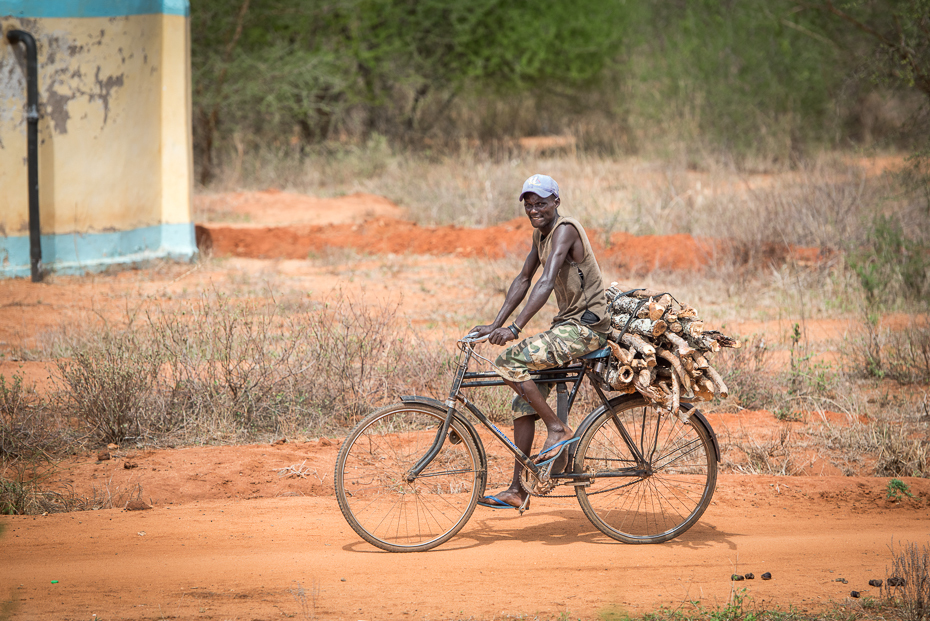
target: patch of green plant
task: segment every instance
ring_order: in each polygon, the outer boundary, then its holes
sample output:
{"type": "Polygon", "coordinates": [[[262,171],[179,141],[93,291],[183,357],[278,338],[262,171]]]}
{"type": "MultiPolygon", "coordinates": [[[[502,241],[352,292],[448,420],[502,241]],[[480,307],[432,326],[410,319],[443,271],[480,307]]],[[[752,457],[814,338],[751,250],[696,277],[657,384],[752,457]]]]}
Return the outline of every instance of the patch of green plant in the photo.
{"type": "Polygon", "coordinates": [[[853,249],[845,255],[847,263],[857,276],[870,306],[896,305],[899,301],[924,301],[930,293],[930,248],[908,237],[899,220],[879,213],[872,221],[864,247],[853,249]]]}
{"type": "Polygon", "coordinates": [[[789,337],[790,343],[790,364],[785,376],[785,382],[789,396],[793,398],[813,398],[832,397],[837,380],[835,372],[831,365],[825,362],[814,361],[815,353],[811,351],[802,343],[803,333],[799,323],[794,323],[789,337]]]}
{"type": "Polygon", "coordinates": [[[903,499],[904,497],[913,498],[914,496],[907,485],[901,480],[896,478],[892,478],[887,485],[887,498],[895,501],[903,499]]]}

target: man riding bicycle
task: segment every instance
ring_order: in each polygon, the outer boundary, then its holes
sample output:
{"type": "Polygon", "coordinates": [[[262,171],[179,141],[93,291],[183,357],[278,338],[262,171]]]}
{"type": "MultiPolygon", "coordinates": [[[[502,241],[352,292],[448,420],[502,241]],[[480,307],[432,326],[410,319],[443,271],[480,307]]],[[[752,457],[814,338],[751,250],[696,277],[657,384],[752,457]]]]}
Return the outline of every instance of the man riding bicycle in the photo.
{"type": "MultiPolygon", "coordinates": [[[[576,219],[558,214],[560,201],[558,184],[548,175],[533,175],[525,181],[519,198],[534,229],[532,247],[521,270],[510,286],[500,311],[492,324],[474,328],[475,337],[489,336],[488,340],[495,345],[501,345],[520,338],[523,328],[544,305],[554,290],[559,310],[549,330],[526,338],[503,351],[495,362],[496,371],[517,394],[512,406],[514,419],[514,444],[526,454],[530,454],[534,437],[536,417],[542,419],[547,429],[547,438],[536,462],[551,465],[550,474],[561,473],[567,462],[567,452],[574,431],[560,420],[546,401],[551,385],[544,383],[542,391],[530,377],[530,371],[558,367],[604,346],[611,325],[600,271],[585,231],[576,219]],[[528,293],[527,304],[511,324],[503,326],[528,293]],[[544,268],[540,279],[530,288],[533,276],[541,264],[544,268]]],[[[493,508],[526,509],[530,497],[520,484],[522,465],[516,460],[511,487],[495,495],[484,497],[479,504],[493,508]]]]}

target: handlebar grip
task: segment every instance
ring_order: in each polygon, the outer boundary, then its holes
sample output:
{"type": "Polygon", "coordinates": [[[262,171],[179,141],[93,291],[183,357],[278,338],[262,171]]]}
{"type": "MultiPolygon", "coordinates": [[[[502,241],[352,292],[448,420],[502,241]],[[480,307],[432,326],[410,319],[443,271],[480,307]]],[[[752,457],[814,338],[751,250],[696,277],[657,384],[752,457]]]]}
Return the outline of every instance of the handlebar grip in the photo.
{"type": "Polygon", "coordinates": [[[485,341],[489,338],[490,334],[486,335],[482,337],[476,337],[477,332],[471,332],[465,336],[460,339],[460,342],[471,343],[477,343],[485,341]]]}

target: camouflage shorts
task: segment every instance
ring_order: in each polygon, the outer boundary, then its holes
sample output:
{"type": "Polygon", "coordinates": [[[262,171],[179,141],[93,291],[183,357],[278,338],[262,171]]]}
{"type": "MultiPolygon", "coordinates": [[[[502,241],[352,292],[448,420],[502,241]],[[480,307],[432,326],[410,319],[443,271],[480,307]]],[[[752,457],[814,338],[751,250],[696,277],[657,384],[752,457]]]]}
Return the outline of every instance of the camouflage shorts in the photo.
{"type": "MultiPolygon", "coordinates": [[[[530,379],[530,371],[552,368],[566,365],[572,360],[598,349],[606,344],[606,336],[581,325],[570,323],[563,323],[547,331],[527,338],[504,350],[495,361],[497,373],[505,379],[519,383],[530,379]]],[[[516,397],[512,405],[515,417],[535,414],[533,408],[522,398],[516,397]]],[[[547,398],[551,384],[539,385],[543,396],[547,398]]]]}

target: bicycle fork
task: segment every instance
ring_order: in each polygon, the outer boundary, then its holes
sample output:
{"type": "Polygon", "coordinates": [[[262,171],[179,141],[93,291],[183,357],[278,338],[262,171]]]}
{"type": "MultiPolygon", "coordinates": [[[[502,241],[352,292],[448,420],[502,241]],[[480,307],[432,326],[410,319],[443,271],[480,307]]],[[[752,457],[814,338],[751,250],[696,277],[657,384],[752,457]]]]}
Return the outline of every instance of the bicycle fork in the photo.
{"type": "Polygon", "coordinates": [[[468,366],[471,356],[471,349],[463,346],[450,394],[445,403],[447,409],[445,419],[428,451],[405,475],[406,483],[412,483],[439,453],[450,428],[455,409],[454,405],[468,366]]]}

